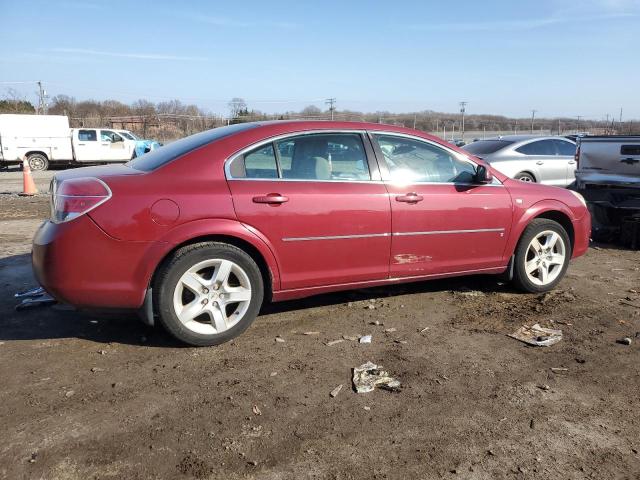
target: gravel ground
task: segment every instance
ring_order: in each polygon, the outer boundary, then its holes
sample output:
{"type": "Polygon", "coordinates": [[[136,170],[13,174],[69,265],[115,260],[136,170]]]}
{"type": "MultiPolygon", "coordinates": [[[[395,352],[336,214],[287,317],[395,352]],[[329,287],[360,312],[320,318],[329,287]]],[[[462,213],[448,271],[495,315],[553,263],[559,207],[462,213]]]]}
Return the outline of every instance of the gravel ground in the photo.
{"type": "MultiPolygon", "coordinates": [[[[639,362],[640,340],[640,253],[600,245],[573,263],[558,290],[546,295],[519,294],[491,277],[471,277],[349,292],[266,306],[254,325],[238,339],[219,347],[198,349],[181,347],[160,330],[147,328],[130,315],[83,314],[60,306],[15,312],[13,292],[33,284],[28,253],[30,238],[48,210],[46,195],[28,198],[0,194],[0,413],[0,478],[15,479],[188,479],[241,478],[274,479],[518,478],[565,479],[640,478],[639,362]],[[351,369],[369,360],[383,366],[403,384],[400,392],[378,391],[356,395],[351,384],[351,369]],[[549,348],[529,347],[505,335],[535,322],[564,331],[563,341],[549,348]],[[333,340],[366,333],[374,336],[370,346],[349,340],[327,346],[333,340]],[[621,337],[631,337],[631,346],[615,343],[621,337]],[[329,393],[340,384],[345,385],[334,399],[329,393]]],[[[0,192],[16,180],[0,172],[0,192]]]]}

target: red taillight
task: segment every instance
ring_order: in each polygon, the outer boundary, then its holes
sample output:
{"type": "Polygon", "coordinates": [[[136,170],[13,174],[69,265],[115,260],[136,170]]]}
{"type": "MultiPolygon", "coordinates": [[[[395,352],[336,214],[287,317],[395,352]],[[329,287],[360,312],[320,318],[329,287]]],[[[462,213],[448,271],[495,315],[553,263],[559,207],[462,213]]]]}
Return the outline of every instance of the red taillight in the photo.
{"type": "Polygon", "coordinates": [[[108,200],[111,196],[111,191],[107,185],[102,181],[96,178],[75,178],[58,182],[54,180],[52,187],[51,208],[51,218],[53,222],[58,223],[69,221],[86,213],[108,200]]]}

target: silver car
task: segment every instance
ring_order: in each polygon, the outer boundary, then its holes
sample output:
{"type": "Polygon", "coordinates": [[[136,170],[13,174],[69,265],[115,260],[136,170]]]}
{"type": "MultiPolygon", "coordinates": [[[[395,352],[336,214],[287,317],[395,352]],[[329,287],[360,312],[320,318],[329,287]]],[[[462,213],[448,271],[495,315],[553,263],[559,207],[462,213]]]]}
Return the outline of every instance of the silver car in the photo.
{"type": "Polygon", "coordinates": [[[509,135],[483,140],[479,140],[461,147],[475,156],[481,158],[489,163],[500,172],[512,178],[524,181],[564,187],[574,182],[576,165],[575,158],[576,144],[567,138],[555,136],[544,137],[529,135],[509,135]]]}

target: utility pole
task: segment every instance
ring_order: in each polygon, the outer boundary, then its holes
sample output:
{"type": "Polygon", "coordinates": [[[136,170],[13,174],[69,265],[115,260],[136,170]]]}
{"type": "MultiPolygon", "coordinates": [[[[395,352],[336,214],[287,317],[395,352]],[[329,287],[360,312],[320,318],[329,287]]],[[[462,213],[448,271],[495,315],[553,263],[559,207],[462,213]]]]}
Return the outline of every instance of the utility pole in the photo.
{"type": "Polygon", "coordinates": [[[515,122],[514,133],[516,135],[517,135],[518,123],[517,119],[515,122]]]}
{"type": "Polygon", "coordinates": [[[416,129],[416,125],[417,115],[418,114],[414,113],[413,128],[414,129],[416,129]]]}
{"type": "Polygon", "coordinates": [[[577,118],[577,129],[579,133],[581,130],[581,122],[582,116],[578,115],[577,118]]]}
{"type": "Polygon", "coordinates": [[[532,109],[531,112],[532,112],[531,121],[531,134],[535,133],[534,132],[534,127],[535,113],[538,111],[534,109],[532,109]]]}
{"type": "Polygon", "coordinates": [[[465,108],[468,103],[467,101],[462,101],[458,104],[460,105],[461,121],[461,139],[464,143],[465,125],[465,113],[466,109],[465,108]]]}
{"type": "Polygon", "coordinates": [[[333,97],[325,100],[325,104],[329,105],[329,109],[332,122],[334,119],[334,115],[336,99],[337,98],[333,97]]]}
{"type": "Polygon", "coordinates": [[[39,89],[38,92],[39,103],[38,104],[38,114],[46,114],[47,112],[47,98],[48,98],[41,81],[38,81],[37,84],[39,89]]]}

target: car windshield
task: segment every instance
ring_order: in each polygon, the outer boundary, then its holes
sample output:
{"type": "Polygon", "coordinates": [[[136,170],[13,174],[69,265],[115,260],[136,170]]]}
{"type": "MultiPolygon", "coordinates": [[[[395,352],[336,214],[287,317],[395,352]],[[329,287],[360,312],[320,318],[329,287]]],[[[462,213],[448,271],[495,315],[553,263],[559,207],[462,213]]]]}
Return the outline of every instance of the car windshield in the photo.
{"type": "Polygon", "coordinates": [[[146,171],[152,171],[168,163],[177,158],[203,146],[223,138],[258,126],[260,124],[254,123],[239,124],[216,128],[186,137],[147,153],[127,163],[126,165],[137,170],[146,171]]]}
{"type": "Polygon", "coordinates": [[[473,154],[492,154],[505,147],[512,144],[513,142],[505,140],[480,140],[475,142],[468,144],[462,147],[464,150],[469,152],[473,154]]]}
{"type": "Polygon", "coordinates": [[[129,132],[125,131],[121,131],[117,132],[119,133],[126,138],[130,140],[137,140],[137,136],[136,138],[135,135],[129,132]]]}

